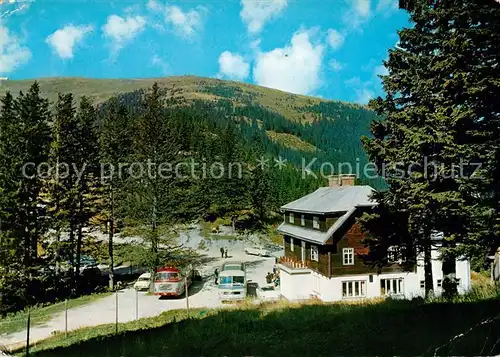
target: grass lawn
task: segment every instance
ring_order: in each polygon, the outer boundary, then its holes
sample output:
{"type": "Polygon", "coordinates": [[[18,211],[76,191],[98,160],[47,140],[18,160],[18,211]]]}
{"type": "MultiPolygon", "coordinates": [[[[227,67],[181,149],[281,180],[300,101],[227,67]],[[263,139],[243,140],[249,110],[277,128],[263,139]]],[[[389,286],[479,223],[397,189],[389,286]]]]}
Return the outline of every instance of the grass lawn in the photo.
{"type": "Polygon", "coordinates": [[[261,355],[290,356],[375,356],[456,355],[494,355],[500,353],[500,295],[497,291],[496,296],[478,300],[473,296],[450,302],[435,300],[427,303],[422,300],[404,301],[389,300],[380,302],[342,303],[331,304],[312,302],[298,304],[285,302],[263,304],[259,306],[243,305],[238,307],[220,310],[192,310],[188,319],[185,311],[170,311],[155,318],[144,319],[119,325],[119,333],[114,335],[114,324],[78,330],[70,333],[66,340],[63,335],[57,335],[34,346],[31,351],[31,356],[42,357],[120,357],[261,355]],[[462,333],[463,337],[452,338],[462,333]]]}
{"type": "MultiPolygon", "coordinates": [[[[31,309],[31,313],[30,322],[31,326],[42,325],[51,319],[53,315],[65,311],[65,302],[64,302],[54,304],[41,307],[35,307],[31,309]]],[[[12,333],[24,330],[26,328],[28,313],[26,310],[15,314],[8,315],[5,319],[0,319],[0,335],[8,333],[12,333]]],[[[109,295],[112,293],[100,293],[91,295],[83,296],[79,298],[68,300],[68,309],[84,305],[109,295]]]]}

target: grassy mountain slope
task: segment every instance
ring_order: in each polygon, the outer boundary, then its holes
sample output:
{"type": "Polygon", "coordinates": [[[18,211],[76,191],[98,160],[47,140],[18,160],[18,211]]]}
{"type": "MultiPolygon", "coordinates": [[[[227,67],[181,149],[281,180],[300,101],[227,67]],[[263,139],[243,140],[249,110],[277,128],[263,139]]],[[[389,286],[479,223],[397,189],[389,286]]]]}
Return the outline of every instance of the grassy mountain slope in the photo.
{"type": "MultiPolygon", "coordinates": [[[[320,170],[321,163],[328,162],[338,167],[339,163],[364,164],[368,160],[361,146],[360,136],[369,134],[370,123],[376,119],[376,114],[361,105],[292,94],[278,90],[232,81],[190,76],[138,79],[37,78],[42,94],[52,101],[56,101],[58,93],[73,93],[77,99],[84,95],[90,97],[97,103],[103,103],[112,96],[119,95],[125,96],[132,106],[137,106],[139,93],[151,87],[155,82],[165,89],[167,98],[172,105],[185,107],[193,106],[205,117],[213,117],[212,122],[220,122],[228,119],[249,125],[246,131],[241,133],[242,140],[249,143],[253,135],[261,129],[266,140],[265,151],[272,156],[283,156],[293,165],[300,167],[304,161],[308,162],[318,159],[313,170],[320,170]]],[[[0,84],[0,96],[9,91],[15,95],[21,91],[27,91],[33,80],[6,80],[0,84]]],[[[367,183],[377,186],[378,179],[367,183]]]]}
{"type": "MultiPolygon", "coordinates": [[[[77,97],[84,96],[89,96],[97,102],[103,102],[114,94],[131,92],[135,90],[150,88],[156,81],[162,87],[169,89],[172,96],[177,98],[181,97],[187,99],[199,99],[213,101],[223,98],[230,99],[233,103],[242,105],[249,102],[259,105],[278,113],[290,120],[305,122],[312,121],[315,116],[305,109],[310,106],[331,102],[318,98],[293,94],[274,89],[239,82],[191,76],[177,76],[173,77],[136,79],[99,79],[71,77],[37,78],[42,92],[52,101],[56,99],[58,92],[64,93],[71,92],[77,97]]],[[[26,91],[34,80],[11,80],[3,81],[0,86],[0,95],[3,95],[6,91],[10,91],[14,94],[21,90],[26,91]]],[[[343,105],[355,108],[362,108],[358,104],[342,103],[343,105]]]]}

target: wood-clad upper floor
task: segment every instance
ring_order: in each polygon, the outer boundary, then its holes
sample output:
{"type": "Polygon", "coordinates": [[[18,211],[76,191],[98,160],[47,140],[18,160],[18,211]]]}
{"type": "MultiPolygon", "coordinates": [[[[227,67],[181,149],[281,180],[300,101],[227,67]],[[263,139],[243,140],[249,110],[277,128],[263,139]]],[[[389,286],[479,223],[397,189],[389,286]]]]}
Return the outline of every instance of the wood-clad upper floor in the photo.
{"type": "Polygon", "coordinates": [[[317,244],[289,236],[284,236],[284,244],[285,256],[294,260],[303,262],[308,267],[327,277],[361,274],[373,274],[382,273],[399,272],[403,270],[399,264],[395,263],[383,268],[374,268],[365,263],[363,256],[369,253],[368,249],[363,242],[365,235],[356,219],[361,213],[361,212],[350,218],[336,234],[324,244],[317,244]]]}

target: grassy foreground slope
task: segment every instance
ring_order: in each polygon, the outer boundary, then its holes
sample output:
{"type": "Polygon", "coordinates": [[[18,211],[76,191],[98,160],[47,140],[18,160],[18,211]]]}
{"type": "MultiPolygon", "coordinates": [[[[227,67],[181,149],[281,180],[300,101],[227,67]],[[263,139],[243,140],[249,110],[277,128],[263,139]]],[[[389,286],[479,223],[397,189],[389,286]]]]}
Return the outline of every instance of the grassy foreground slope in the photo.
{"type": "Polygon", "coordinates": [[[287,356],[348,356],[483,355],[495,355],[500,353],[500,294],[493,298],[477,300],[462,299],[456,302],[390,301],[359,304],[323,304],[315,302],[304,304],[280,303],[221,310],[192,310],[190,318],[186,318],[186,311],[170,311],[156,318],[139,320],[128,324],[119,325],[121,332],[114,336],[114,325],[109,325],[76,331],[66,339],[62,336],[56,336],[41,343],[32,350],[32,357],[115,357],[180,356],[225,356],[264,355],[287,356]]]}

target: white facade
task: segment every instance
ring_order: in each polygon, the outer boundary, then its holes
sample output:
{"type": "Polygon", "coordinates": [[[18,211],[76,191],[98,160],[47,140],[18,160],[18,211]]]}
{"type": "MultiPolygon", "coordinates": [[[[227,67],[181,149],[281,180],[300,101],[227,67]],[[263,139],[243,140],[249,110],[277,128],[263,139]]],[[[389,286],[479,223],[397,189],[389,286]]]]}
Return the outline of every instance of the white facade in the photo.
{"type": "MultiPolygon", "coordinates": [[[[399,297],[409,299],[419,296],[423,297],[425,293],[423,259],[419,259],[416,272],[409,272],[376,274],[348,275],[329,278],[307,268],[292,268],[280,263],[280,280],[281,295],[289,300],[301,300],[316,297],[323,301],[337,301],[388,296],[399,297]]],[[[468,260],[456,260],[456,276],[458,280],[458,292],[462,294],[471,289],[470,265],[468,260]]],[[[442,292],[441,284],[443,279],[442,268],[442,263],[439,259],[439,254],[437,250],[432,250],[432,268],[435,294],[439,296],[442,292]]]]}

